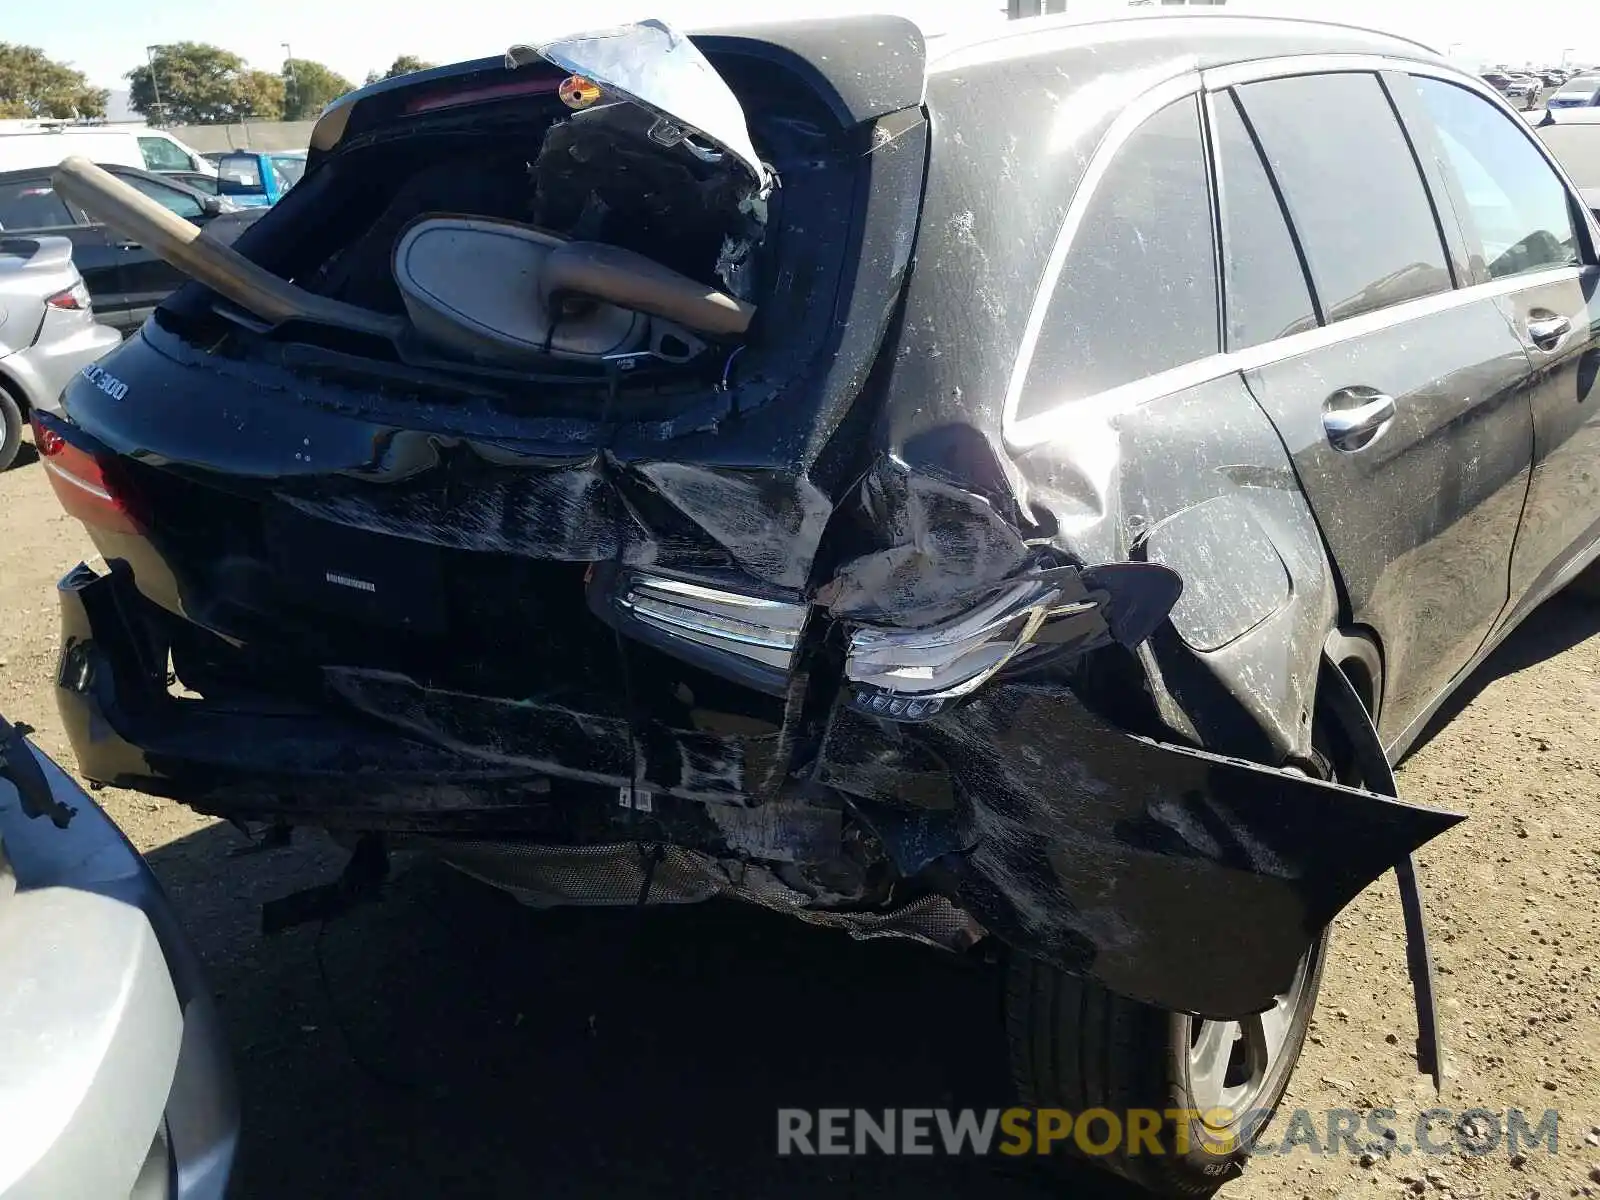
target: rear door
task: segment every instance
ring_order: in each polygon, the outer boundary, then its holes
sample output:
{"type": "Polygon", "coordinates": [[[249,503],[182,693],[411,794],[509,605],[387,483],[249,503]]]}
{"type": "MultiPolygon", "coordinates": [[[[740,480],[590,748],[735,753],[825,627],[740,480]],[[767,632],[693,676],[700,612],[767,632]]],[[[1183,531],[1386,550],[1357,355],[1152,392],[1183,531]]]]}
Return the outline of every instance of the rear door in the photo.
{"type": "Polygon", "coordinates": [[[1424,137],[1430,137],[1470,242],[1475,278],[1500,293],[1496,300],[1531,359],[1528,387],[1534,424],[1534,468],[1510,569],[1511,603],[1521,610],[1540,599],[1569,564],[1600,536],[1600,276],[1583,211],[1524,124],[1466,86],[1434,77],[1412,76],[1424,137]]]}
{"type": "Polygon", "coordinates": [[[1218,142],[1254,146],[1265,161],[1309,276],[1318,329],[1242,351],[1246,381],[1290,451],[1341,580],[1347,619],[1376,633],[1383,648],[1385,674],[1380,726],[1386,741],[1409,724],[1474,656],[1506,606],[1508,569],[1530,468],[1531,414],[1521,387],[1529,362],[1493,297],[1460,285],[1465,266],[1455,222],[1441,223],[1384,79],[1367,71],[1250,79],[1234,72],[1235,87],[1212,97],[1218,142]]]}
{"type": "Polygon", "coordinates": [[[112,246],[106,230],[101,226],[90,224],[84,215],[70,207],[55,193],[48,172],[34,176],[9,176],[0,182],[0,233],[68,237],[73,245],[73,259],[90,293],[98,318],[109,324],[116,324],[116,315],[125,302],[119,251],[112,246]]]}

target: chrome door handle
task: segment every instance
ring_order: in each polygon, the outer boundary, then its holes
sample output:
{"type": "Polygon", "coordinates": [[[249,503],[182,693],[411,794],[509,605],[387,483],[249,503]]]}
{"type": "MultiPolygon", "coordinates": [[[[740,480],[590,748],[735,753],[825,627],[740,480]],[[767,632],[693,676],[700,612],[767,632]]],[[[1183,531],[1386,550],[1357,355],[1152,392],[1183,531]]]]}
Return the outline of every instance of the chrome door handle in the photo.
{"type": "Polygon", "coordinates": [[[1553,314],[1542,317],[1529,317],[1526,326],[1527,334],[1536,347],[1548,352],[1556,349],[1572,328],[1570,320],[1564,315],[1553,314]]]}
{"type": "Polygon", "coordinates": [[[1325,407],[1322,418],[1323,426],[1329,441],[1336,450],[1348,453],[1359,451],[1376,441],[1396,415],[1396,406],[1392,397],[1366,388],[1353,388],[1338,392],[1328,399],[1327,405],[1350,405],[1339,407],[1325,407]]]}

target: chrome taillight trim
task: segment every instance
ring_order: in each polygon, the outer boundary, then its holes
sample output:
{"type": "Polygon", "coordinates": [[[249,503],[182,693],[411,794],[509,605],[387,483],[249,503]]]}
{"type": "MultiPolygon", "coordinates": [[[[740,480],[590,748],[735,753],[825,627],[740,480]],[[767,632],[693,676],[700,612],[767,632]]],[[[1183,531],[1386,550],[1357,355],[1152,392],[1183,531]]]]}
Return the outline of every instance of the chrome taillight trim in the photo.
{"type": "Polygon", "coordinates": [[[616,603],[637,621],[684,641],[730,653],[780,671],[792,670],[807,612],[805,605],[739,594],[667,577],[638,575],[628,580],[616,603]]]}
{"type": "Polygon", "coordinates": [[[918,630],[860,627],[851,635],[844,675],[857,688],[856,707],[870,712],[915,718],[933,715],[947,702],[967,696],[994,676],[1031,645],[1045,623],[1079,616],[1093,620],[1099,609],[1098,600],[1084,597],[1080,587],[1070,599],[1061,583],[1031,580],[1016,583],[974,610],[938,625],[918,630]]]}

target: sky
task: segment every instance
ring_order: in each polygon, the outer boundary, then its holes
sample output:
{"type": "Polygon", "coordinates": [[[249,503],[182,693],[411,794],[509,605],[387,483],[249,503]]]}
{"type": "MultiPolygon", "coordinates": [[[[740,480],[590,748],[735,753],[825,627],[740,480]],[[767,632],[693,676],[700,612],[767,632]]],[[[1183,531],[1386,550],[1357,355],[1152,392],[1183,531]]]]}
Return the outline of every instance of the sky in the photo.
{"type": "MultiPolygon", "coordinates": [[[[38,46],[52,57],[72,63],[100,87],[121,88],[123,73],[144,60],[146,45],[183,40],[212,42],[240,54],[254,67],[277,70],[288,42],[295,57],[322,61],[358,84],[369,69],[384,67],[400,53],[442,63],[500,53],[510,43],[652,16],[688,27],[748,19],[756,13],[822,16],[853,11],[898,11],[941,29],[998,19],[1001,0],[810,0],[792,8],[735,0],[583,0],[565,5],[545,0],[464,0],[442,5],[421,0],[269,0],[265,3],[209,0],[74,0],[70,3],[0,0],[0,40],[38,46]]],[[[1230,0],[1228,9],[1326,17],[1400,33],[1428,42],[1467,65],[1557,63],[1566,50],[1571,61],[1600,65],[1600,5],[1593,0],[1543,0],[1527,5],[1459,0],[1230,0]]],[[[1119,0],[1068,0],[1069,13],[1119,7],[1119,0]]]]}

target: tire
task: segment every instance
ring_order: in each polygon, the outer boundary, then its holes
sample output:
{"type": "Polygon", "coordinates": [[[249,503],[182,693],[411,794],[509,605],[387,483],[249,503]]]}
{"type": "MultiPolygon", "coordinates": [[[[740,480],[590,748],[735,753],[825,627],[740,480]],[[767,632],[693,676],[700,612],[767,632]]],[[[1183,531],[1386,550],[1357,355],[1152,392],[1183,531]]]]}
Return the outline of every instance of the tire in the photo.
{"type": "Polygon", "coordinates": [[[20,407],[15,399],[4,386],[0,384],[0,471],[4,471],[12,465],[19,450],[24,422],[20,407]]]}
{"type": "MultiPolygon", "coordinates": [[[[1155,1134],[1162,1153],[1129,1153],[1129,1138],[1122,1137],[1106,1152],[1082,1158],[1163,1196],[1204,1198],[1241,1173],[1249,1156],[1249,1138],[1263,1128],[1284,1094],[1304,1043],[1315,1008],[1330,932],[1325,929],[1312,945],[1287,996],[1293,1001],[1281,1022],[1281,1041],[1260,1072],[1251,1071],[1250,1038],[1228,1039],[1228,1050],[1210,1060],[1228,1064],[1220,1083],[1234,1077],[1235,1065],[1253,1078],[1244,1091],[1221,1092],[1222,1107],[1232,1110],[1232,1121],[1217,1120],[1217,1087],[1196,1086],[1191,1051],[1204,1060],[1197,1042],[1209,1036],[1221,1044],[1230,1023],[1207,1022],[1154,1008],[1113,994],[1097,984],[1018,954],[1011,955],[1007,966],[1006,1015],[1013,1081],[1023,1104],[1080,1114],[1092,1108],[1107,1109],[1126,1125],[1131,1110],[1152,1110],[1162,1118],[1155,1134]],[[1179,1110],[1192,1116],[1168,1117],[1168,1110],[1179,1110]]],[[[1344,741],[1320,719],[1316,741],[1322,773],[1360,786],[1347,754],[1329,751],[1344,741]]],[[[1107,1140],[1107,1130],[1098,1124],[1089,1138],[1092,1148],[1107,1140]]]]}
{"type": "MultiPolygon", "coordinates": [[[[1084,1159],[1163,1196],[1204,1198],[1241,1173],[1248,1157],[1247,1136],[1265,1125],[1263,1113],[1275,1111],[1293,1073],[1314,1011],[1328,937],[1325,930],[1302,965],[1300,1001],[1294,1006],[1282,1044],[1257,1092],[1230,1123],[1207,1124],[1201,1115],[1214,1108],[1197,1094],[1190,1077],[1190,1048],[1197,1024],[1203,1031],[1218,1024],[1160,1010],[1114,995],[1099,985],[1017,954],[1008,965],[1006,1005],[1013,1079],[1024,1105],[1064,1109],[1075,1114],[1102,1107],[1126,1122],[1132,1110],[1188,1112],[1183,1131],[1165,1116],[1156,1133],[1162,1152],[1129,1154],[1125,1137],[1108,1152],[1084,1159]]],[[[1107,1131],[1097,1127],[1091,1140],[1104,1140],[1107,1131]]]]}

